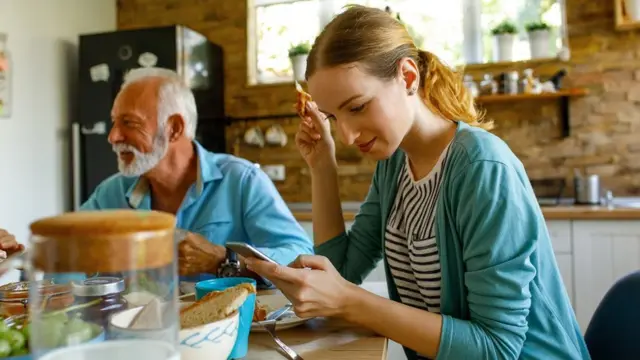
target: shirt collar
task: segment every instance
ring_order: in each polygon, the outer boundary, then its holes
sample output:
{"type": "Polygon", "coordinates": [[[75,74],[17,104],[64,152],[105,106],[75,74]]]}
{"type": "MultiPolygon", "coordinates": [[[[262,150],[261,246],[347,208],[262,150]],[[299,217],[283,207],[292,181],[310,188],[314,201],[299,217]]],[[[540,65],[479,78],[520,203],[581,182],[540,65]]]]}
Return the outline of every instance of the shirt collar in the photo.
{"type": "MultiPolygon", "coordinates": [[[[223,175],[220,169],[214,161],[207,161],[206,157],[210,153],[198,142],[194,140],[193,141],[197,156],[197,176],[195,186],[196,196],[201,196],[204,188],[204,184],[222,178],[223,175]]],[[[130,206],[135,209],[139,208],[149,191],[149,181],[144,177],[137,177],[130,187],[128,189],[125,195],[130,206]]],[[[190,188],[187,194],[191,192],[190,188]]]]}

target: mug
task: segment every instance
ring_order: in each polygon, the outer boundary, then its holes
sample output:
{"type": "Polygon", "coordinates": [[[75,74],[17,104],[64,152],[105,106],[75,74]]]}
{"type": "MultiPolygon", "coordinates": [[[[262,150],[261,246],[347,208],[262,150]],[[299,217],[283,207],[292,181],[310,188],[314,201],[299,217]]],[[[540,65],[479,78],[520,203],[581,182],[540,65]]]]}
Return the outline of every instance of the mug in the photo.
{"type": "MultiPolygon", "coordinates": [[[[256,300],[256,294],[250,294],[241,306],[239,310],[239,322],[236,342],[229,358],[234,359],[244,358],[247,354],[248,350],[248,341],[252,323],[256,300]]],[[[256,280],[250,278],[239,277],[219,278],[197,282],[195,287],[196,301],[213,291],[222,291],[228,288],[244,283],[250,283],[256,288],[256,280]]]]}

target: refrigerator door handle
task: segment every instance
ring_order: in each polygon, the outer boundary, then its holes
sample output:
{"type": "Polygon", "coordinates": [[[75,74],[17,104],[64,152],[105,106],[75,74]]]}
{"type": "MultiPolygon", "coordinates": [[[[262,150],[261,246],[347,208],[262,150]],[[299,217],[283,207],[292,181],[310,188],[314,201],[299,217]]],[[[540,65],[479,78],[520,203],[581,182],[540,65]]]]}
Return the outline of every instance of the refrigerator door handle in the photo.
{"type": "Polygon", "coordinates": [[[73,210],[76,211],[80,209],[81,203],[81,170],[80,147],[80,124],[76,123],[72,123],[72,169],[73,203],[73,210]]]}
{"type": "Polygon", "coordinates": [[[82,134],[85,135],[105,135],[107,132],[106,128],[107,130],[106,123],[104,121],[95,123],[91,129],[88,129],[83,126],[81,129],[82,134]]]}

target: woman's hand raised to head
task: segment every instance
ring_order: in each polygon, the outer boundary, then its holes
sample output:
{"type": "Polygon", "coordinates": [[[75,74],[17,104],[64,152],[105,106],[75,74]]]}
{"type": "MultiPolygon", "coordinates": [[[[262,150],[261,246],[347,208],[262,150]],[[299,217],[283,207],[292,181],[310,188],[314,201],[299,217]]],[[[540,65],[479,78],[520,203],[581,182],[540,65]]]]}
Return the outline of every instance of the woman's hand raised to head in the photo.
{"type": "Polygon", "coordinates": [[[306,104],[306,111],[304,115],[301,115],[301,121],[295,139],[296,144],[300,152],[307,164],[311,169],[321,169],[327,166],[336,166],[335,151],[335,143],[331,133],[329,119],[322,113],[318,109],[314,102],[308,101],[306,104]]]}

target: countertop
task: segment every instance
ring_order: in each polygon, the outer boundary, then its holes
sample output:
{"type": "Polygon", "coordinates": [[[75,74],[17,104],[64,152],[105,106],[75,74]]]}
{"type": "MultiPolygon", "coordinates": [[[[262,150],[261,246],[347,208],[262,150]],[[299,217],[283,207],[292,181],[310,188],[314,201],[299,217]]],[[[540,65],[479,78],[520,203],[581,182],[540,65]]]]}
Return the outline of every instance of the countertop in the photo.
{"type": "MultiPolygon", "coordinates": [[[[548,220],[640,220],[640,198],[620,198],[614,200],[613,206],[596,206],[574,205],[569,204],[565,205],[553,206],[546,205],[541,207],[544,217],[548,220]]],[[[290,203],[289,206],[295,218],[299,221],[311,221],[311,203],[290,203]]],[[[358,211],[360,203],[354,202],[345,202],[343,205],[343,214],[345,221],[353,221],[358,211]]]]}

